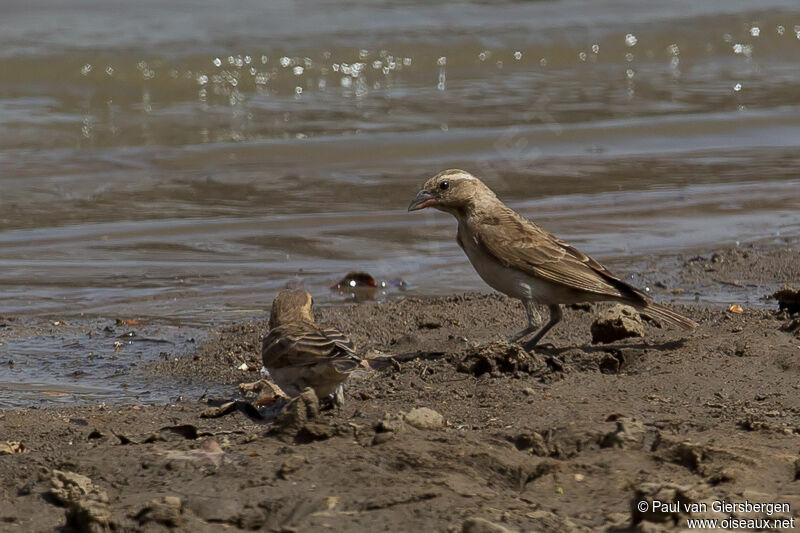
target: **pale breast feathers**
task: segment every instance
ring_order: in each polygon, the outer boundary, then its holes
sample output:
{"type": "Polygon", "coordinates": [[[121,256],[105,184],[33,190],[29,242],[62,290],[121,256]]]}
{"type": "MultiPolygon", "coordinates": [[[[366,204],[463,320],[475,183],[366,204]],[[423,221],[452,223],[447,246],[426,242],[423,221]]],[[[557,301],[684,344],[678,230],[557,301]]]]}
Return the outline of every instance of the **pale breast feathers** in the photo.
{"type": "Polygon", "coordinates": [[[484,217],[475,223],[474,234],[477,243],[502,264],[534,277],[538,277],[571,288],[609,296],[631,296],[640,297],[639,293],[617,278],[595,260],[552,235],[509,209],[505,212],[484,217]]]}

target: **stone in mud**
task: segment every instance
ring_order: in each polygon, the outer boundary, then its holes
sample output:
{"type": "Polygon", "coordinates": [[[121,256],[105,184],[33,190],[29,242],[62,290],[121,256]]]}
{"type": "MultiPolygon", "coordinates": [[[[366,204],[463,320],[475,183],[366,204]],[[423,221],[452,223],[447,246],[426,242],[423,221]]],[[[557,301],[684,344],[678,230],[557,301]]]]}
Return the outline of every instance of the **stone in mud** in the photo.
{"type": "Polygon", "coordinates": [[[396,437],[396,433],[389,431],[390,432],[376,433],[373,438],[372,443],[373,446],[382,444],[391,440],[396,437]]]}
{"type": "Polygon", "coordinates": [[[307,423],[316,421],[319,416],[319,401],[314,391],[310,388],[306,388],[301,394],[288,402],[281,410],[273,424],[269,433],[283,439],[294,439],[307,423]]]}
{"type": "Polygon", "coordinates": [[[68,505],[78,501],[86,497],[96,489],[90,478],[73,472],[67,471],[53,470],[51,480],[52,488],[50,492],[57,502],[63,505],[68,505]]]}
{"type": "Polygon", "coordinates": [[[529,450],[531,454],[542,457],[550,456],[551,451],[542,435],[539,432],[533,431],[522,433],[513,438],[513,441],[517,449],[522,451],[529,450]]]}
{"type": "Polygon", "coordinates": [[[465,520],[462,524],[461,533],[513,533],[514,530],[509,529],[505,527],[482,518],[477,517],[473,517],[465,520]]]}
{"type": "Polygon", "coordinates": [[[418,429],[431,430],[438,430],[443,428],[444,420],[442,415],[435,411],[426,407],[412,409],[406,414],[404,416],[405,421],[410,425],[418,429]]]}
{"type": "Polygon", "coordinates": [[[613,447],[625,449],[641,448],[646,436],[646,430],[642,422],[627,418],[621,418],[616,421],[616,429],[606,434],[602,439],[600,443],[602,447],[613,447]]]}
{"type": "Polygon", "coordinates": [[[780,310],[785,310],[790,313],[796,313],[800,312],[800,290],[791,285],[785,285],[772,295],[778,302],[780,310]]]}
{"type": "Polygon", "coordinates": [[[617,304],[612,307],[601,312],[591,325],[592,343],[610,343],[619,340],[632,337],[644,337],[644,328],[642,320],[638,312],[630,306],[626,306],[621,304],[617,304]]]}
{"type": "Polygon", "coordinates": [[[245,530],[254,531],[262,529],[266,522],[267,517],[265,512],[263,509],[257,508],[247,505],[245,507],[240,514],[237,523],[238,527],[245,530]]]}
{"type": "Polygon", "coordinates": [[[706,450],[702,445],[686,441],[672,445],[666,449],[662,456],[667,460],[683,466],[694,472],[700,472],[701,467],[708,458],[706,450]]]}
{"type": "Polygon", "coordinates": [[[403,417],[386,413],[381,421],[378,422],[374,427],[376,433],[371,444],[376,445],[382,444],[391,440],[398,434],[405,430],[405,423],[403,417]]]}
{"type": "Polygon", "coordinates": [[[66,526],[75,531],[89,533],[97,533],[111,530],[111,513],[106,492],[101,490],[93,484],[90,478],[76,473],[67,471],[53,470],[51,480],[51,495],[58,502],[67,507],[66,516],[66,526]]]}
{"type": "Polygon", "coordinates": [[[285,480],[293,473],[309,463],[309,461],[307,457],[300,455],[290,455],[282,464],[277,473],[278,477],[285,480]]]}
{"type": "Polygon", "coordinates": [[[337,430],[328,423],[320,422],[309,422],[303,426],[296,436],[295,442],[300,443],[306,443],[328,439],[334,436],[337,430]]]}
{"type": "Polygon", "coordinates": [[[518,372],[533,375],[538,375],[546,373],[549,367],[542,356],[535,353],[529,354],[520,345],[503,342],[496,342],[467,349],[459,366],[460,371],[471,373],[477,377],[487,373],[495,375],[500,374],[513,374],[518,372]]]}
{"type": "Polygon", "coordinates": [[[349,273],[330,288],[341,296],[345,296],[355,301],[373,300],[377,295],[379,289],[378,284],[372,275],[366,272],[354,271],[349,273]]]}
{"type": "Polygon", "coordinates": [[[242,505],[237,498],[193,496],[187,497],[186,507],[197,517],[206,522],[221,524],[234,524],[238,522],[240,513],[242,509],[242,505]]]}
{"type": "Polygon", "coordinates": [[[136,515],[136,519],[141,525],[151,522],[157,523],[169,527],[179,527],[184,521],[182,499],[175,496],[164,496],[164,497],[152,500],[136,515]]]}
{"type": "Polygon", "coordinates": [[[111,517],[111,509],[107,502],[92,498],[86,498],[70,505],[66,513],[66,525],[71,531],[75,531],[79,533],[100,533],[107,532],[112,530],[111,517]]]}
{"type": "Polygon", "coordinates": [[[382,419],[375,426],[375,431],[378,433],[385,433],[387,432],[398,433],[402,432],[405,428],[404,418],[402,416],[392,415],[385,413],[382,419]]]}
{"type": "Polygon", "coordinates": [[[7,441],[5,442],[0,442],[0,455],[11,455],[20,453],[24,453],[27,449],[23,443],[16,441],[7,441]]]}
{"type": "Polygon", "coordinates": [[[796,336],[800,337],[800,318],[795,318],[782,325],[780,329],[787,332],[796,334],[796,336]]]}

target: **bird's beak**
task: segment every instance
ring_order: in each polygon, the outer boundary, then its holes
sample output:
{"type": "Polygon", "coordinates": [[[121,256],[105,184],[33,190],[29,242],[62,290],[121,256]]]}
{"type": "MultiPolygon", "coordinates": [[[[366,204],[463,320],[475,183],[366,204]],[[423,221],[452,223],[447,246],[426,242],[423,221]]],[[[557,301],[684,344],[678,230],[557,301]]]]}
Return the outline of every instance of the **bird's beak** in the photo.
{"type": "Polygon", "coordinates": [[[437,201],[430,193],[424,190],[420,190],[417,194],[414,199],[409,206],[408,209],[409,212],[419,210],[435,205],[437,201]]]}

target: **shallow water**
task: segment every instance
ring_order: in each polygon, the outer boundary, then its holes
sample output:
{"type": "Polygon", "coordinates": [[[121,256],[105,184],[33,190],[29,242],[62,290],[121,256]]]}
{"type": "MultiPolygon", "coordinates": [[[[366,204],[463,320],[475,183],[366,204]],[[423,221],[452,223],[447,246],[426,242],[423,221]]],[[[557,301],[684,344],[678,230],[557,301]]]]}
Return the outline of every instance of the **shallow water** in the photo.
{"type": "MultiPolygon", "coordinates": [[[[276,290],[289,285],[305,286],[322,303],[340,301],[327,288],[349,270],[366,270],[379,279],[404,278],[410,291],[431,294],[485,288],[454,243],[454,222],[444,214],[404,212],[421,181],[441,169],[460,166],[483,177],[503,199],[550,230],[625,273],[645,257],[761,239],[783,240],[800,234],[800,69],[800,5],[793,1],[723,1],[691,2],[577,1],[464,2],[433,5],[423,2],[256,2],[138,2],[71,0],[64,2],[8,2],[0,26],[0,313],[87,323],[95,317],[145,317],[151,325],[202,327],[264,312],[276,290]]],[[[1,354],[31,361],[32,374],[11,374],[0,366],[0,397],[18,398],[19,383],[77,384],[42,362],[35,340],[0,346],[1,354]]],[[[61,337],[46,350],[79,356],[88,350],[61,337]]],[[[141,358],[159,357],[156,347],[142,347],[141,358]]],[[[82,370],[97,376],[101,371],[88,360],[82,370]]],[[[135,396],[113,388],[111,400],[135,396]]]]}

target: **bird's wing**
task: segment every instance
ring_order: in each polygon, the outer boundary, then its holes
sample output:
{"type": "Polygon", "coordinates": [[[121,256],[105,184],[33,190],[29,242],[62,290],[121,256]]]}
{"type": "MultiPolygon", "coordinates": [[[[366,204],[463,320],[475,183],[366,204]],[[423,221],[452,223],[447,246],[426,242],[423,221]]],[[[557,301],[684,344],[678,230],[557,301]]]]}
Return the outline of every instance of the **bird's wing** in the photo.
{"type": "Polygon", "coordinates": [[[262,356],[264,364],[267,368],[311,366],[323,363],[332,363],[339,371],[346,371],[359,365],[360,359],[355,352],[352,342],[343,334],[337,330],[330,328],[323,329],[309,322],[296,322],[282,325],[272,329],[264,340],[262,346],[262,356]]]}
{"type": "Polygon", "coordinates": [[[477,244],[504,266],[519,270],[528,275],[539,278],[570,288],[607,296],[643,299],[643,295],[637,290],[623,282],[595,260],[509,209],[483,217],[471,228],[471,233],[477,244]]]}

